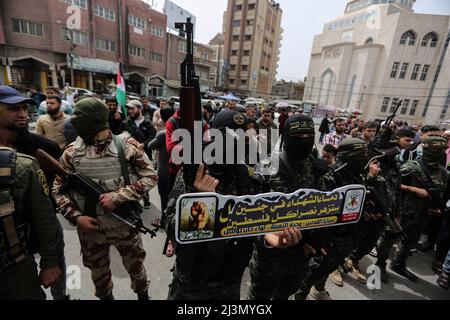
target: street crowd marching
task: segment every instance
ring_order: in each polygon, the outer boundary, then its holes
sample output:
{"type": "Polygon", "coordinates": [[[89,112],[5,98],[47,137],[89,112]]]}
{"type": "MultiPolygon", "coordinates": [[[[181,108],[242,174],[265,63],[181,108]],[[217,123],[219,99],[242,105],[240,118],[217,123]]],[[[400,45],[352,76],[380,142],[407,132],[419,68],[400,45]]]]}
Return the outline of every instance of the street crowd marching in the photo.
{"type": "Polygon", "coordinates": [[[150,287],[144,263],[146,254],[140,233],[111,214],[123,204],[142,202],[146,210],[151,206],[149,191],[157,185],[161,201],[161,218],[153,223],[155,227],[165,229],[167,236],[165,255],[177,259],[167,298],[175,300],[269,299],[329,299],[325,284],[328,278],[338,286],[343,286],[342,270],[348,272],[360,283],[366,283],[367,277],[359,267],[359,262],[365,255],[376,255],[382,283],[389,282],[387,268],[411,281],[418,282],[413,265],[406,264],[414,250],[436,251],[429,267],[438,275],[437,284],[446,290],[449,286],[450,265],[449,212],[446,205],[449,198],[450,133],[435,126],[410,125],[397,119],[391,123],[328,115],[321,122],[318,132],[312,118],[283,104],[264,106],[251,103],[240,105],[240,99],[232,99],[223,103],[208,101],[202,105],[204,131],[215,128],[227,135],[227,129],[251,131],[255,140],[269,145],[268,154],[279,158],[281,169],[263,182],[255,180],[251,170],[253,163],[200,165],[193,185],[183,184],[183,168],[172,163],[172,155],[181,143],[173,137],[181,116],[175,99],[128,98],[123,110],[114,96],[77,96],[72,104],[57,87],[46,88],[45,95],[32,88],[27,98],[11,87],[0,85],[0,270],[0,299],[46,299],[41,287],[50,288],[54,300],[67,300],[64,247],[63,233],[55,213],[60,214],[78,229],[83,265],[91,271],[96,297],[102,300],[114,300],[112,274],[109,265],[109,249],[112,245],[118,249],[131,280],[131,287],[140,300],[148,300],[150,287]],[[330,191],[349,184],[362,184],[385,205],[384,209],[368,204],[358,224],[315,231],[288,229],[283,232],[258,237],[190,246],[177,244],[174,235],[174,201],[181,193],[214,192],[226,195],[242,195],[259,194],[265,191],[291,193],[302,188],[330,191]],[[98,199],[76,188],[68,188],[64,177],[41,160],[42,150],[66,172],[81,173],[102,186],[105,191],[98,199]],[[249,297],[240,297],[241,278],[247,266],[252,276],[249,297]],[[281,139],[275,151],[269,147],[274,144],[272,130],[278,130],[281,139]],[[36,123],[30,123],[29,105],[34,105],[38,117],[36,123]],[[39,270],[34,259],[35,253],[41,256],[39,270]],[[318,146],[315,134],[320,135],[318,146]],[[383,211],[391,212],[388,218],[383,211]]]}

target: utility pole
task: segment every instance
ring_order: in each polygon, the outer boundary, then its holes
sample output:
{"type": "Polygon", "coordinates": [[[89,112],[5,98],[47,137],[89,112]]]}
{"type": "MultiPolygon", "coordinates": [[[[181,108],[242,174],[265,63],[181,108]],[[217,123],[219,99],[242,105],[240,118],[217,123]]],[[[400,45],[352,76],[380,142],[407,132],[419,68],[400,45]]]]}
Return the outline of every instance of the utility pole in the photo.
{"type": "Polygon", "coordinates": [[[72,29],[68,29],[69,32],[65,34],[65,39],[69,41],[70,41],[70,55],[69,53],[70,63],[71,81],[71,86],[74,87],[74,75],[73,64],[74,56],[73,52],[76,46],[74,43],[74,30],[72,29]]]}

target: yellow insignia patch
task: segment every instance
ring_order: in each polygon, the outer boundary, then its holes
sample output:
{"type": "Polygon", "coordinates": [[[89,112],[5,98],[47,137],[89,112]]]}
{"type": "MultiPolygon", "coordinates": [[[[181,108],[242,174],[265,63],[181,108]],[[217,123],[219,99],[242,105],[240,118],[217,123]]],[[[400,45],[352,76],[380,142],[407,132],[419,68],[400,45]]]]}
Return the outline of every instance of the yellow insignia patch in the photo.
{"type": "Polygon", "coordinates": [[[45,195],[48,196],[49,196],[49,194],[50,190],[46,180],[46,178],[44,173],[41,169],[37,171],[37,175],[39,179],[39,181],[41,185],[45,195]]]}

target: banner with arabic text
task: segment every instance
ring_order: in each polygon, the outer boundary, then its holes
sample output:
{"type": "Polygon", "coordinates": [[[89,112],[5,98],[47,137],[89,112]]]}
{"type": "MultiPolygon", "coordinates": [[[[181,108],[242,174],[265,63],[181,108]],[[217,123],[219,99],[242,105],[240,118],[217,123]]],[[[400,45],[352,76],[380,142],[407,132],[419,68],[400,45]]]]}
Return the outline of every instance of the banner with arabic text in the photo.
{"type": "Polygon", "coordinates": [[[178,199],[176,207],[176,236],[178,244],[186,244],[261,235],[281,231],[287,228],[294,227],[304,230],[349,224],[358,222],[362,213],[366,191],[365,187],[361,185],[350,185],[330,192],[325,192],[307,189],[302,189],[292,194],[270,193],[253,196],[225,196],[213,193],[184,194],[178,199]]]}

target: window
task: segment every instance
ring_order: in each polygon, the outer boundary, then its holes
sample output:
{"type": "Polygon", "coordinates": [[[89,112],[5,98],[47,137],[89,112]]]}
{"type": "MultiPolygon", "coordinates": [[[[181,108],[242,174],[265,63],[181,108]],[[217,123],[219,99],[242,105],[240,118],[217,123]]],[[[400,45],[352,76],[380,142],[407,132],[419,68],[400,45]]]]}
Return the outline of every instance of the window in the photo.
{"type": "Polygon", "coordinates": [[[400,43],[402,45],[406,45],[407,42],[410,45],[415,45],[416,37],[415,33],[411,30],[410,30],[406,32],[401,36],[400,43]]]}
{"type": "Polygon", "coordinates": [[[163,55],[159,53],[153,52],[151,52],[150,57],[151,60],[154,61],[162,63],[163,61],[163,55]]]}
{"type": "Polygon", "coordinates": [[[422,71],[421,78],[420,76],[420,81],[426,81],[426,80],[430,66],[431,65],[424,65],[422,71]]]}
{"type": "Polygon", "coordinates": [[[254,10],[256,5],[257,4],[249,4],[248,6],[248,10],[254,10]]]}
{"type": "Polygon", "coordinates": [[[233,27],[240,27],[241,25],[241,21],[239,20],[234,20],[233,23],[233,27]]]}
{"type": "Polygon", "coordinates": [[[409,67],[409,63],[403,63],[401,71],[399,77],[399,79],[405,79],[405,77],[409,67]]]}
{"type": "Polygon", "coordinates": [[[399,62],[394,62],[391,73],[390,77],[392,78],[396,78],[397,74],[400,64],[399,62]]]}
{"type": "Polygon", "coordinates": [[[365,42],[365,44],[372,44],[373,42],[373,38],[368,38],[365,42]]]}
{"type": "Polygon", "coordinates": [[[399,99],[397,98],[393,98],[392,101],[389,113],[394,113],[395,110],[399,101],[399,99]]]}
{"type": "Polygon", "coordinates": [[[236,11],[241,11],[242,9],[242,5],[237,5],[236,7],[236,11]]]}
{"type": "Polygon", "coordinates": [[[208,52],[203,52],[202,54],[202,58],[205,60],[209,60],[209,56],[208,52]]]}
{"type": "Polygon", "coordinates": [[[242,65],[242,71],[248,71],[248,65],[242,65]]]}
{"type": "Polygon", "coordinates": [[[136,27],[141,29],[145,29],[146,27],[146,22],[145,20],[135,16],[134,17],[131,13],[128,17],[128,24],[136,27]]]}
{"type": "Polygon", "coordinates": [[[417,80],[417,77],[420,70],[421,66],[420,64],[415,64],[411,77],[411,80],[417,80]]]}
{"type": "Polygon", "coordinates": [[[32,35],[37,36],[43,36],[43,29],[42,24],[27,21],[18,19],[12,19],[13,31],[14,32],[32,35]]]}
{"type": "Polygon", "coordinates": [[[252,18],[251,20],[247,20],[247,26],[253,26],[254,25],[254,21],[252,18]]]}
{"type": "Polygon", "coordinates": [[[115,21],[115,14],[114,10],[108,9],[98,5],[94,5],[94,15],[97,16],[101,17],[108,20],[115,21]]]}
{"type": "Polygon", "coordinates": [[[163,36],[163,30],[162,28],[158,26],[152,25],[150,29],[151,34],[153,34],[154,35],[162,38],[163,36]]]}
{"type": "Polygon", "coordinates": [[[179,41],[178,46],[178,48],[179,52],[183,53],[187,53],[187,46],[186,42],[182,41],[179,41]]]}
{"type": "Polygon", "coordinates": [[[235,71],[236,69],[236,65],[230,65],[230,69],[231,71],[235,71]]]}
{"type": "Polygon", "coordinates": [[[115,43],[112,41],[107,40],[98,38],[96,38],[96,48],[102,50],[106,51],[110,51],[114,52],[115,50],[115,43]]]}
{"type": "Polygon", "coordinates": [[[252,36],[250,35],[245,35],[245,41],[251,41],[252,40],[252,36]]]}
{"type": "Polygon", "coordinates": [[[65,39],[65,35],[68,34],[72,36],[73,43],[81,45],[87,45],[88,40],[88,36],[87,33],[75,30],[71,30],[65,27],[62,27],[61,30],[61,36],[65,41],[69,41],[65,39]]]}
{"type": "Polygon", "coordinates": [[[86,0],[61,0],[66,3],[72,4],[81,8],[85,9],[87,8],[86,4],[86,0]]]}
{"type": "Polygon", "coordinates": [[[429,45],[427,44],[430,44],[430,47],[435,47],[437,46],[438,38],[437,34],[435,32],[431,32],[427,34],[426,34],[423,39],[421,45],[421,46],[425,47],[429,45]]]}
{"type": "Polygon", "coordinates": [[[129,54],[135,56],[137,56],[145,58],[145,50],[144,48],[136,47],[138,46],[129,45],[129,54]]]}
{"type": "Polygon", "coordinates": [[[237,50],[232,50],[231,55],[233,56],[237,56],[237,50]]]}
{"type": "Polygon", "coordinates": [[[410,116],[414,116],[416,113],[419,101],[415,100],[414,100],[411,107],[409,114],[410,116]]]}
{"type": "Polygon", "coordinates": [[[230,84],[235,84],[235,79],[231,78],[229,80],[230,84]]]}
{"type": "Polygon", "coordinates": [[[401,111],[401,115],[406,115],[407,113],[408,108],[410,103],[410,100],[406,99],[405,99],[402,106],[401,111]]]}
{"type": "Polygon", "coordinates": [[[383,101],[382,107],[381,110],[382,113],[386,113],[387,109],[389,105],[390,99],[389,97],[385,97],[383,101]]]}
{"type": "Polygon", "coordinates": [[[249,56],[250,55],[250,51],[248,50],[244,50],[243,55],[245,56],[249,56]]]}
{"type": "Polygon", "coordinates": [[[242,85],[246,85],[247,83],[247,79],[241,79],[241,83],[242,85]]]}
{"type": "Polygon", "coordinates": [[[239,35],[234,35],[232,39],[234,40],[232,41],[239,41],[240,37],[239,35]]]}

